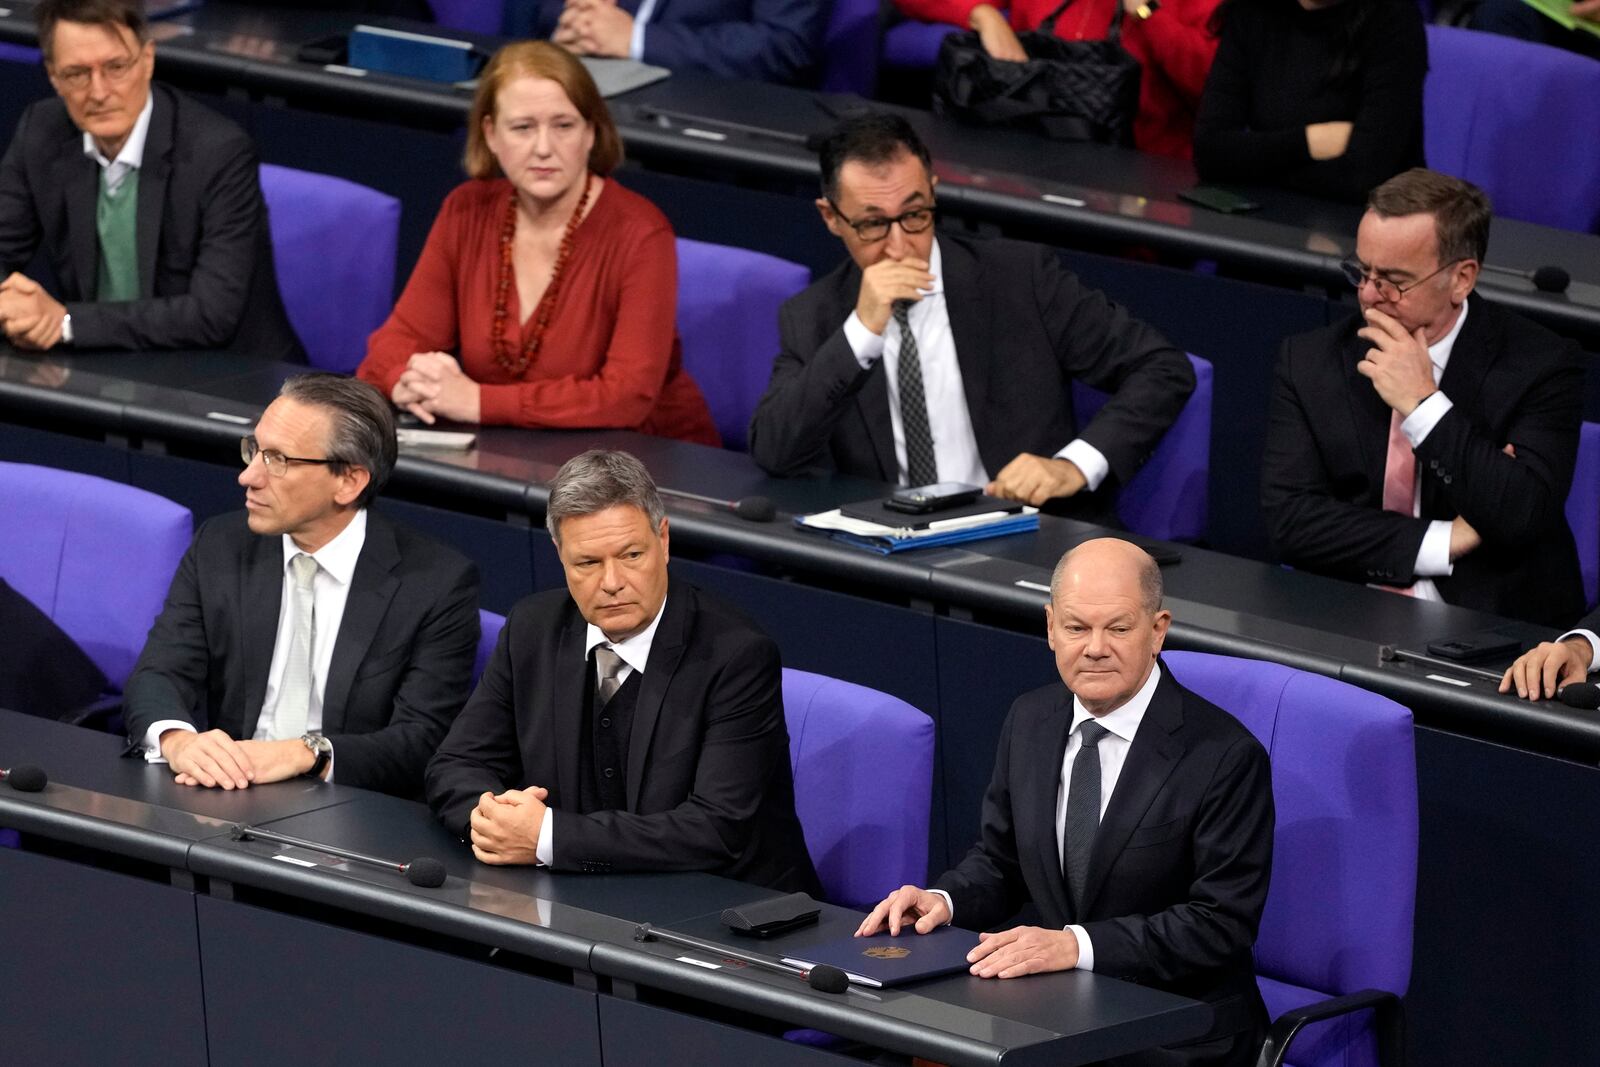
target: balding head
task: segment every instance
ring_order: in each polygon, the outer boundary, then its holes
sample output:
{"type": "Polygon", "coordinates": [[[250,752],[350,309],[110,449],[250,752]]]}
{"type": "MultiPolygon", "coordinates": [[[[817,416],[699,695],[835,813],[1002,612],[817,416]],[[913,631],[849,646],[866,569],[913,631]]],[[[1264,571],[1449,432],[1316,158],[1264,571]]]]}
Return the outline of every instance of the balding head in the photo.
{"type": "Polygon", "coordinates": [[[1050,605],[1046,607],[1047,635],[1062,679],[1091,714],[1103,715],[1126,703],[1148,679],[1170,623],[1170,614],[1161,609],[1162,581],[1155,559],[1132,543],[1115,537],[1087,541],[1063,556],[1052,575],[1050,605]]]}
{"type": "Polygon", "coordinates": [[[1161,610],[1163,583],[1159,567],[1153,557],[1131,542],[1118,538],[1108,537],[1087,541],[1064,554],[1053,571],[1050,586],[1052,603],[1059,600],[1065,582],[1069,580],[1076,584],[1089,575],[1111,581],[1132,580],[1139,588],[1138,594],[1146,612],[1153,615],[1161,610]]]}

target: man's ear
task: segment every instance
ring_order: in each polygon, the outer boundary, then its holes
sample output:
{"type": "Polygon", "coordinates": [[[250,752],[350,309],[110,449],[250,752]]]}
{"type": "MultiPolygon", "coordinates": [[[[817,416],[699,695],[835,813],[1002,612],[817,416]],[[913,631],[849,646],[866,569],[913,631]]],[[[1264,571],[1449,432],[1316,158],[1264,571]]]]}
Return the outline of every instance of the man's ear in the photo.
{"type": "Polygon", "coordinates": [[[817,198],[814,202],[825,225],[831,233],[837,237],[844,237],[840,229],[841,223],[837,214],[826,198],[817,198]]]}

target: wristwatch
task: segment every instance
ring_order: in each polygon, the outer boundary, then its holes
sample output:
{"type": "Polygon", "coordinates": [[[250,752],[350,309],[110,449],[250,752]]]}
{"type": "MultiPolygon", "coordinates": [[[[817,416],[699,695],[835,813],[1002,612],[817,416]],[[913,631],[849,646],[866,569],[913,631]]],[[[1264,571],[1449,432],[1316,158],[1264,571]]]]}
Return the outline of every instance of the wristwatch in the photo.
{"type": "Polygon", "coordinates": [[[1146,20],[1150,18],[1154,12],[1160,8],[1160,0],[1146,0],[1136,8],[1135,13],[1139,19],[1146,20]]]}
{"type": "Polygon", "coordinates": [[[333,754],[332,742],[321,733],[307,732],[299,738],[313,754],[315,758],[313,765],[306,773],[308,777],[322,778],[332,760],[333,754]]]}

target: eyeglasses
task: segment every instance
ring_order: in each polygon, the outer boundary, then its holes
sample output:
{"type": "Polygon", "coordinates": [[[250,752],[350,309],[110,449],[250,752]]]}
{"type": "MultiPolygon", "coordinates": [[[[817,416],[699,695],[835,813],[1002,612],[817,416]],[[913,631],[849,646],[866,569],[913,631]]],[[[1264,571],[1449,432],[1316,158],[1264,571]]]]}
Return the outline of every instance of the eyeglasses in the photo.
{"type": "Polygon", "coordinates": [[[928,230],[934,221],[937,206],[933,204],[904,212],[896,216],[874,216],[857,220],[850,220],[830,197],[826,199],[828,203],[838,217],[855,231],[858,237],[865,242],[874,242],[885,239],[893,225],[899,224],[905,234],[916,234],[928,230]]]}
{"type": "Polygon", "coordinates": [[[105,82],[111,85],[117,85],[126,81],[140,61],[142,57],[137,55],[108,60],[96,66],[76,66],[53,71],[54,78],[69,89],[76,91],[81,91],[89,87],[94,73],[97,69],[105,82]]]}
{"type": "Polygon", "coordinates": [[[1340,268],[1347,281],[1358,291],[1364,282],[1371,281],[1382,299],[1391,303],[1398,302],[1403,295],[1463,260],[1458,259],[1446,262],[1429,274],[1408,284],[1400,285],[1380,275],[1353,258],[1341,262],[1340,268]]]}
{"type": "Polygon", "coordinates": [[[292,464],[340,465],[342,461],[326,458],[322,459],[288,456],[275,449],[261,449],[254,435],[240,438],[240,455],[246,467],[259,455],[268,473],[279,478],[285,475],[292,464]]]}

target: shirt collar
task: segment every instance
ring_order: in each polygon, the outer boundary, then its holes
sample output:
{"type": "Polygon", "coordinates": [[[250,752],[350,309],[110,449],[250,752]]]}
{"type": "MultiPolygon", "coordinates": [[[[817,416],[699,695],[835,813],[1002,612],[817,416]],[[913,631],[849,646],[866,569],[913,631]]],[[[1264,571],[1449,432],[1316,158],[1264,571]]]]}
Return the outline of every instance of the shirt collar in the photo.
{"type": "Polygon", "coordinates": [[[1071,728],[1074,732],[1083,722],[1093,718],[1109,732],[1128,742],[1132,742],[1148,709],[1161,676],[1161,668],[1158,661],[1153,666],[1147,679],[1138,691],[1123,705],[1102,716],[1095,717],[1086,709],[1075,695],[1073,699],[1073,719],[1071,728]]]}
{"type": "Polygon", "coordinates": [[[597,647],[606,646],[613,650],[626,665],[641,674],[645,671],[654,637],[665,610],[666,598],[664,598],[660,609],[649,625],[639,633],[620,642],[612,642],[599,627],[591,623],[586,625],[585,653],[587,658],[597,647]]]}
{"type": "Polygon", "coordinates": [[[1448,333],[1436,343],[1428,347],[1428,354],[1431,362],[1437,368],[1438,376],[1442,374],[1450,358],[1455,343],[1467,318],[1468,312],[1468,300],[1464,299],[1462,306],[1454,324],[1448,333]]]}
{"type": "Polygon", "coordinates": [[[114,160],[109,160],[101,153],[92,136],[87,132],[82,133],[84,154],[104,168],[117,164],[136,169],[142,166],[142,160],[153,110],[154,94],[153,88],[147,95],[147,100],[127,140],[114,160]]]}
{"type": "Polygon", "coordinates": [[[942,253],[936,237],[932,244],[929,263],[929,273],[933,275],[934,280],[931,287],[923,295],[943,294],[944,288],[942,269],[942,253]]]}
{"type": "MultiPolygon", "coordinates": [[[[363,508],[358,510],[343,530],[319,550],[310,554],[319,567],[342,585],[349,585],[363,547],[367,528],[367,511],[363,508]]],[[[295,556],[303,553],[289,534],[283,534],[285,574],[289,573],[289,564],[295,556]]]]}

